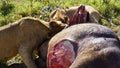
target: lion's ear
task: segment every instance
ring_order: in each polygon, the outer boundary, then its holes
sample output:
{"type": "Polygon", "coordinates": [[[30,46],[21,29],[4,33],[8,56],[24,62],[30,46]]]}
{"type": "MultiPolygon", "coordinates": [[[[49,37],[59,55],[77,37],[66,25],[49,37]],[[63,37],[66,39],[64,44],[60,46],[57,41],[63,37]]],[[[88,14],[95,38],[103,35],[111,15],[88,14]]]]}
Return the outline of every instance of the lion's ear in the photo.
{"type": "Polygon", "coordinates": [[[51,13],[49,17],[52,18],[61,11],[60,10],[58,7],[56,10],[51,13]]]}

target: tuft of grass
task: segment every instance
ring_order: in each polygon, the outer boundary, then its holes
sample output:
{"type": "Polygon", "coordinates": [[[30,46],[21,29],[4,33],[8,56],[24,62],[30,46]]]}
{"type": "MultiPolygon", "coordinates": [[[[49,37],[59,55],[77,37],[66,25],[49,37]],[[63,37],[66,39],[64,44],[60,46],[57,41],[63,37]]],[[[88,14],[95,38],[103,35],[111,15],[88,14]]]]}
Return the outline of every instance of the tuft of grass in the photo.
{"type": "Polygon", "coordinates": [[[1,14],[1,15],[5,16],[9,14],[13,11],[14,7],[15,7],[13,3],[12,5],[12,2],[4,1],[3,0],[0,8],[1,14]]]}

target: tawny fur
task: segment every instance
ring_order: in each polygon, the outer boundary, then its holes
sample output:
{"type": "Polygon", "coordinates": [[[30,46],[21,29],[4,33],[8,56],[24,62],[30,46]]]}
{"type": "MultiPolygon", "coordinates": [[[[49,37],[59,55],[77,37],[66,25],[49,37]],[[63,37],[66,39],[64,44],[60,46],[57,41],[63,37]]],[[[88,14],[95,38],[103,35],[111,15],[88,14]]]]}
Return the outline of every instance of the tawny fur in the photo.
{"type": "MultiPolygon", "coordinates": [[[[54,19],[59,20],[64,20],[65,23],[68,23],[70,21],[68,19],[72,18],[71,17],[78,8],[80,6],[72,6],[74,7],[70,7],[66,9],[57,9],[50,14],[50,20],[54,19]],[[68,17],[68,18],[67,19],[67,17],[68,17]]],[[[97,23],[101,22],[100,21],[103,17],[98,11],[91,6],[87,5],[85,5],[85,9],[89,12],[89,22],[97,23]]]]}
{"type": "Polygon", "coordinates": [[[45,40],[51,37],[58,32],[64,28],[64,24],[55,22],[56,21],[52,22],[46,22],[42,20],[40,20],[36,18],[28,17],[24,17],[26,18],[23,18],[11,24],[1,27],[0,28],[0,60],[2,61],[6,61],[11,58],[15,56],[18,52],[22,57],[22,59],[25,64],[26,64],[27,68],[37,68],[33,60],[32,55],[33,50],[35,50],[35,48],[42,44],[45,40]]]}

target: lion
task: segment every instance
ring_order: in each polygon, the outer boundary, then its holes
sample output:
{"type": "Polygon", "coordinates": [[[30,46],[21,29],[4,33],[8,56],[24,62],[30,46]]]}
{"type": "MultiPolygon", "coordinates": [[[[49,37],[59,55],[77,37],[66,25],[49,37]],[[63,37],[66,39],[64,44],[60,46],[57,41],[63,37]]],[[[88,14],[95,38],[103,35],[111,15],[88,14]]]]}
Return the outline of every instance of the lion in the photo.
{"type": "MultiPolygon", "coordinates": [[[[64,9],[59,9],[59,8],[55,10],[52,12],[51,13],[49,17],[50,17],[50,20],[54,20],[53,19],[61,21],[68,24],[69,22],[69,21],[73,15],[80,6],[74,6],[64,9]]],[[[87,5],[84,5],[86,10],[86,12],[87,10],[89,14],[87,18],[89,19],[87,19],[88,21],[87,22],[92,23],[97,23],[101,24],[101,19],[104,18],[98,11],[91,6],[87,5]]],[[[85,22],[85,23],[86,23],[86,22],[85,22]]]]}
{"type": "Polygon", "coordinates": [[[46,22],[37,18],[29,17],[25,17],[11,24],[5,25],[7,26],[0,27],[0,60],[2,61],[6,61],[10,59],[16,55],[16,54],[20,54],[20,57],[21,55],[23,61],[27,67],[28,68],[37,68],[34,62],[32,54],[35,49],[45,41],[50,38],[55,34],[63,29],[66,26],[63,23],[59,22],[59,23],[54,21],[48,22],[46,22]]]}

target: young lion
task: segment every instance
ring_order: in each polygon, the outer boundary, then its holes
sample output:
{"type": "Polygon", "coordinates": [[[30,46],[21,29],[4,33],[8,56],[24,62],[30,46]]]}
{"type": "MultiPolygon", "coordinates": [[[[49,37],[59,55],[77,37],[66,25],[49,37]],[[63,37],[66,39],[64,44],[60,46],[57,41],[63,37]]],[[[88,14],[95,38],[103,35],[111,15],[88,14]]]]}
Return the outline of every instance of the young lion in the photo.
{"type": "Polygon", "coordinates": [[[32,58],[32,53],[35,48],[39,46],[38,45],[42,44],[45,40],[51,37],[56,33],[63,29],[65,25],[63,23],[59,23],[54,21],[49,23],[50,22],[46,22],[42,20],[40,20],[36,18],[28,17],[24,17],[26,18],[23,18],[19,20],[14,23],[1,27],[0,28],[0,59],[1,61],[5,61],[13,57],[18,53],[22,56],[23,61],[27,67],[28,68],[37,68],[32,58]]]}
{"type": "MultiPolygon", "coordinates": [[[[67,9],[57,9],[50,14],[50,20],[54,20],[53,19],[61,21],[68,24],[70,21],[69,21],[74,14],[79,8],[81,6],[72,6],[74,7],[70,7],[67,9]],[[68,18],[67,19],[67,17],[68,17],[68,18]],[[69,19],[69,20],[68,21],[68,19],[69,19]]],[[[100,23],[101,24],[100,20],[104,17],[95,9],[91,6],[87,5],[82,5],[85,7],[85,11],[87,11],[88,12],[87,17],[87,21],[84,23],[88,22],[93,23],[100,23]]],[[[80,9],[81,11],[81,8],[80,9]]],[[[83,13],[83,15],[84,15],[84,14],[83,13]]]]}

